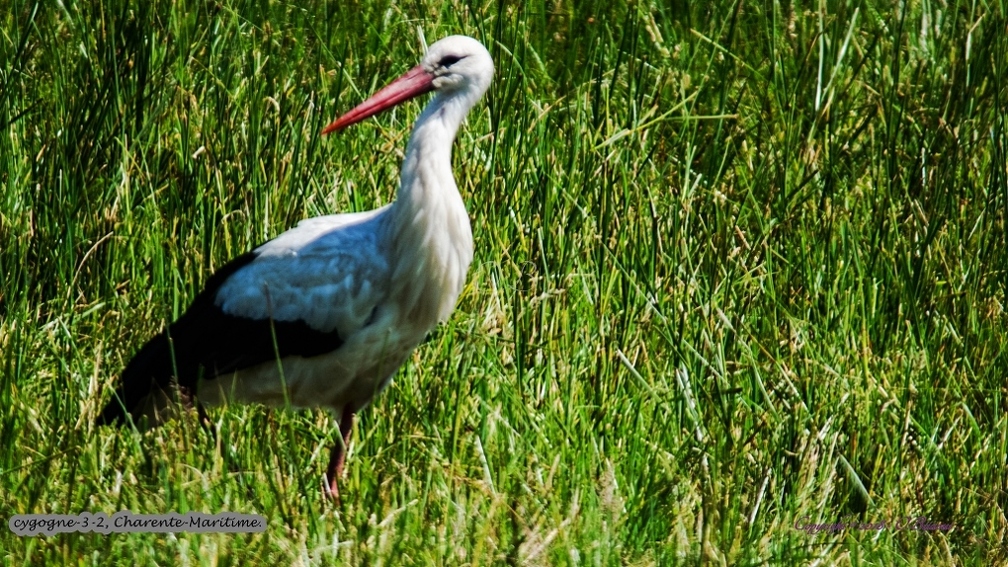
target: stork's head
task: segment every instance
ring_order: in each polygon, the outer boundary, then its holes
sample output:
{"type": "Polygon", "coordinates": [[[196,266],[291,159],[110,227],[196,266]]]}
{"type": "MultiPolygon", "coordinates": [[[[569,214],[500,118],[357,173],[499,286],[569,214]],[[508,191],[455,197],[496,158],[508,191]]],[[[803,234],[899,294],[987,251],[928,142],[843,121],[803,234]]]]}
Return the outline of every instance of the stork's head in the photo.
{"type": "Polygon", "coordinates": [[[490,54],[480,42],[468,36],[454,35],[442,39],[431,45],[420,64],[377,92],[368,99],[327,126],[322,133],[327,134],[354,124],[417,96],[434,91],[450,96],[463,96],[473,104],[485,93],[492,79],[494,68],[490,54]]]}
{"type": "Polygon", "coordinates": [[[489,53],[481,43],[469,36],[455,35],[444,38],[430,46],[420,65],[432,78],[433,91],[448,92],[464,89],[470,90],[477,98],[483,94],[489,86],[494,70],[493,63],[489,53]]]}

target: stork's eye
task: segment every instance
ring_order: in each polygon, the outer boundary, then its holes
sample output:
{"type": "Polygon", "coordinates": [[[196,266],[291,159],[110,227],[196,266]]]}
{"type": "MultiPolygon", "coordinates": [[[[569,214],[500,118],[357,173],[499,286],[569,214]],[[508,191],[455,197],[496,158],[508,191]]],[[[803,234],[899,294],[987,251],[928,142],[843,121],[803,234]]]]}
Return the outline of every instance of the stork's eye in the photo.
{"type": "Polygon", "coordinates": [[[462,57],[449,55],[444,57],[440,60],[439,64],[444,67],[449,67],[456,63],[462,59],[462,57]]]}

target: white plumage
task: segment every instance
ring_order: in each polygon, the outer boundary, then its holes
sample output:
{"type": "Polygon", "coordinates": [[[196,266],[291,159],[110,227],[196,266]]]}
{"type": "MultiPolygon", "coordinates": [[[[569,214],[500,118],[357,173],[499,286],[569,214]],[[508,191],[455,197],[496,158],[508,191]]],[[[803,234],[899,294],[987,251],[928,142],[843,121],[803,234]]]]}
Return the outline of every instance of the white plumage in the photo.
{"type": "Polygon", "coordinates": [[[333,449],[327,474],[329,491],[335,495],[354,415],[387,385],[398,368],[432,328],[452,313],[474,253],[469,218],[451,172],[451,146],[462,120],[488,89],[494,71],[490,55],[478,41],[464,36],[450,36],[432,45],[420,64],[327,127],[323,133],[341,129],[427,91],[437,92],[414,125],[402,165],[397,201],[374,211],[311,218],[220,269],[182,317],[145,345],[124,370],[117,396],[107,405],[99,421],[106,423],[145,416],[157,423],[172,382],[177,384],[184,397],[194,395],[199,403],[218,404],[229,400],[283,406],[330,408],[339,419],[343,443],[333,449]]]}

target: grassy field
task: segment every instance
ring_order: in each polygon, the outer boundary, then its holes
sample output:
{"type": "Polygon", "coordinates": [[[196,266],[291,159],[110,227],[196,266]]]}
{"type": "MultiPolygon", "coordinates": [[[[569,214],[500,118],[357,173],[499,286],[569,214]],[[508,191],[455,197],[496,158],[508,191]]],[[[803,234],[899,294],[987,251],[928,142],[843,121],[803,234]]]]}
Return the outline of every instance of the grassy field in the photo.
{"type": "Polygon", "coordinates": [[[808,8],[777,3],[554,2],[197,2],[3,2],[0,18],[0,505],[5,521],[15,514],[230,512],[261,514],[269,524],[264,533],[0,535],[2,564],[275,565],[761,565],[993,565],[1008,558],[1008,159],[1008,19],[998,2],[820,3],[808,8]],[[455,151],[456,176],[472,219],[477,253],[456,312],[415,355],[357,424],[339,507],[322,498],[321,479],[336,432],[325,414],[240,406],[211,410],[216,440],[192,417],[146,433],[92,425],[126,361],[144,341],[181,313],[217,266],[308,216],[373,208],[394,199],[399,157],[423,100],[323,139],[323,125],[417,62],[426,43],[453,33],[470,34],[487,44],[497,64],[496,82],[460,132],[455,151]]]}

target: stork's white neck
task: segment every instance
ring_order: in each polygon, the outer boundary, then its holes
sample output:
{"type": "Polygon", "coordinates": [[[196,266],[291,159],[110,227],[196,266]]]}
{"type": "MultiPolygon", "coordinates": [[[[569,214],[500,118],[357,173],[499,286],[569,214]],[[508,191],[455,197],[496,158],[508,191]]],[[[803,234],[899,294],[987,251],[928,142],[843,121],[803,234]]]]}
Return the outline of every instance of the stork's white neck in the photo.
{"type": "Polygon", "coordinates": [[[467,211],[457,188],[451,168],[452,145],[460,124],[478,97],[467,96],[465,91],[440,93],[428,104],[415,124],[403,160],[397,199],[389,211],[388,225],[391,259],[394,265],[392,281],[396,287],[393,297],[401,298],[400,305],[404,315],[427,329],[450,315],[463,285],[473,254],[473,241],[467,211]]]}

